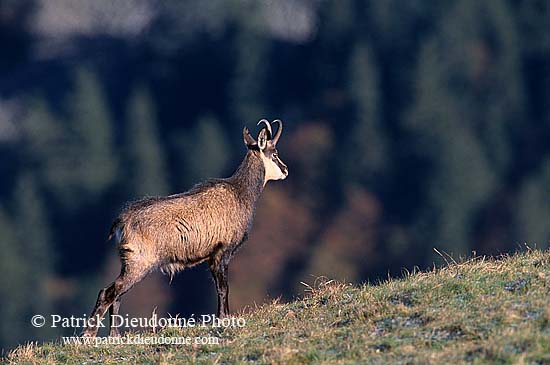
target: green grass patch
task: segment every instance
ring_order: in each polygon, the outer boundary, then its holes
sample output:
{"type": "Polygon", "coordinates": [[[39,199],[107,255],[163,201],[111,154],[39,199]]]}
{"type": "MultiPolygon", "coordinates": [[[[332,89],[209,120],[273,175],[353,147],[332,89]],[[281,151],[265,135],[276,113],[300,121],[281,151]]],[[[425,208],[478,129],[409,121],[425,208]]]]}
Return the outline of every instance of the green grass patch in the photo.
{"type": "Polygon", "coordinates": [[[531,251],[497,259],[477,258],[427,272],[414,273],[402,279],[386,281],[377,285],[356,286],[328,281],[307,289],[303,298],[290,303],[272,302],[240,315],[247,322],[243,328],[219,328],[201,327],[164,330],[154,335],[219,338],[219,344],[145,345],[63,345],[59,342],[22,345],[8,354],[4,361],[8,363],[27,364],[125,364],[328,364],[487,364],[550,364],[550,252],[531,251]]]}

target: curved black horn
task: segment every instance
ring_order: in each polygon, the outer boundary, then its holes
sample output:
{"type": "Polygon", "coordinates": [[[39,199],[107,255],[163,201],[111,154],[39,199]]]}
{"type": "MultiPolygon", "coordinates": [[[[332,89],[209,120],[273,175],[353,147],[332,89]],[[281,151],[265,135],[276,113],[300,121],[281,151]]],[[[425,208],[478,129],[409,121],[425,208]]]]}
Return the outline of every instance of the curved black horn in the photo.
{"type": "Polygon", "coordinates": [[[281,135],[283,127],[282,122],[281,120],[277,119],[272,122],[272,124],[278,123],[278,127],[275,135],[273,138],[272,142],[275,146],[276,145],[281,135]]]}
{"type": "Polygon", "coordinates": [[[272,128],[269,122],[265,119],[261,119],[258,123],[257,125],[264,124],[268,132],[268,134],[267,139],[269,140],[271,139],[273,134],[272,133],[272,128]]]}

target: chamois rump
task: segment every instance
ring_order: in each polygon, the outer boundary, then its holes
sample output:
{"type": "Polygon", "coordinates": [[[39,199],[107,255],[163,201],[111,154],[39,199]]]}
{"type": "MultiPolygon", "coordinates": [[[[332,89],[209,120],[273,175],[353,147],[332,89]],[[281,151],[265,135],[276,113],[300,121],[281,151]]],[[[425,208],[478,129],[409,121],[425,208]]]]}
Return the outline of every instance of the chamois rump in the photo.
{"type": "Polygon", "coordinates": [[[228,265],[235,252],[246,240],[251,229],[256,205],[267,181],[286,179],[289,168],[279,159],[276,146],[282,131],[282,123],[279,119],[272,122],[263,119],[257,124],[262,126],[256,141],[245,126],[243,136],[247,151],[243,161],[231,177],[222,179],[212,179],[195,186],[187,192],[164,197],[148,198],[129,204],[113,222],[108,239],[114,237],[117,243],[121,262],[121,273],[114,282],[100,291],[88,324],[82,335],[92,337],[97,336],[98,324],[108,309],[110,317],[110,336],[119,336],[118,328],[112,324],[113,316],[118,314],[121,297],[148,274],[157,269],[172,276],[184,268],[207,262],[216,286],[218,304],[217,313],[219,317],[229,316],[228,293],[228,265]],[[272,125],[277,125],[277,131],[273,136],[272,125]]]}

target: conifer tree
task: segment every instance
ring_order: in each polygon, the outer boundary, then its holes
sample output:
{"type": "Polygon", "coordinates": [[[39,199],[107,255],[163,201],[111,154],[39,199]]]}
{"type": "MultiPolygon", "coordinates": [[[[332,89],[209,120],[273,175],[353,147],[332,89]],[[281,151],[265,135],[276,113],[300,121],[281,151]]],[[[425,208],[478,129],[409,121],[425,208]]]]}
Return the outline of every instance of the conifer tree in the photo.
{"type": "Polygon", "coordinates": [[[28,287],[25,278],[27,271],[24,260],[18,247],[18,241],[13,228],[14,224],[3,207],[0,207],[0,249],[3,253],[0,256],[0,298],[2,298],[2,305],[0,305],[0,345],[5,346],[10,346],[15,345],[17,340],[28,336],[28,321],[26,324],[24,318],[27,310],[21,304],[25,302],[25,297],[28,292],[28,287]]]}
{"type": "Polygon", "coordinates": [[[349,74],[349,92],[351,97],[354,120],[348,136],[350,142],[345,146],[347,151],[345,164],[346,172],[355,183],[364,184],[374,187],[375,182],[383,179],[381,175],[387,167],[389,158],[386,139],[381,120],[381,99],[379,95],[380,86],[373,49],[361,42],[356,45],[350,57],[349,74]]]}
{"type": "Polygon", "coordinates": [[[230,148],[223,131],[223,129],[217,119],[211,115],[206,115],[199,118],[194,129],[185,140],[183,144],[185,171],[185,181],[189,184],[193,184],[199,181],[210,178],[220,177],[224,174],[231,173],[230,171],[226,171],[230,158],[230,148]]]}
{"type": "Polygon", "coordinates": [[[520,242],[524,242],[528,245],[533,248],[547,249],[550,245],[550,225],[548,221],[550,214],[550,158],[547,158],[542,164],[538,171],[524,182],[517,197],[517,210],[514,211],[517,234],[520,242]]]}
{"type": "Polygon", "coordinates": [[[94,74],[85,69],[79,69],[76,75],[76,90],[72,97],[68,99],[68,108],[70,112],[69,127],[71,131],[71,148],[75,164],[73,167],[76,173],[75,183],[80,185],[86,193],[97,196],[112,184],[116,179],[118,160],[115,151],[111,116],[98,80],[94,74]]]}
{"type": "Polygon", "coordinates": [[[153,105],[153,101],[150,95],[145,88],[140,87],[134,91],[130,99],[127,111],[127,119],[126,148],[128,152],[129,170],[130,180],[134,187],[134,192],[135,196],[146,196],[167,194],[170,191],[167,173],[166,159],[158,128],[158,122],[153,105]]]}

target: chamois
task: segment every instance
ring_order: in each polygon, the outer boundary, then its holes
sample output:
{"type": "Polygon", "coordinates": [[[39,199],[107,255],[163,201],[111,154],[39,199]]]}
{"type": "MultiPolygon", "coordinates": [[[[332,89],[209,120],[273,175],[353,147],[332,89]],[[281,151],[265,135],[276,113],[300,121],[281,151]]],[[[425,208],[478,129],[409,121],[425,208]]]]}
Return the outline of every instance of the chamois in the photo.
{"type": "Polygon", "coordinates": [[[252,225],[256,204],[268,180],[284,180],[288,174],[288,167],[279,159],[276,147],[282,131],[282,123],[279,119],[272,122],[263,119],[257,124],[262,126],[256,141],[245,126],[242,132],[247,151],[243,161],[231,177],[222,179],[212,179],[197,185],[186,192],[164,197],[148,198],[129,204],[112,223],[108,239],[114,237],[117,242],[121,264],[121,273],[114,282],[100,291],[88,325],[83,332],[83,336],[93,337],[97,335],[98,325],[108,309],[110,317],[110,336],[119,336],[118,328],[112,324],[113,316],[118,314],[121,297],[148,274],[157,269],[172,276],[184,268],[207,262],[216,286],[218,301],[217,313],[219,317],[229,316],[228,293],[228,265],[236,250],[246,241],[252,225]],[[278,126],[276,133],[272,133],[272,124],[278,126]]]}

